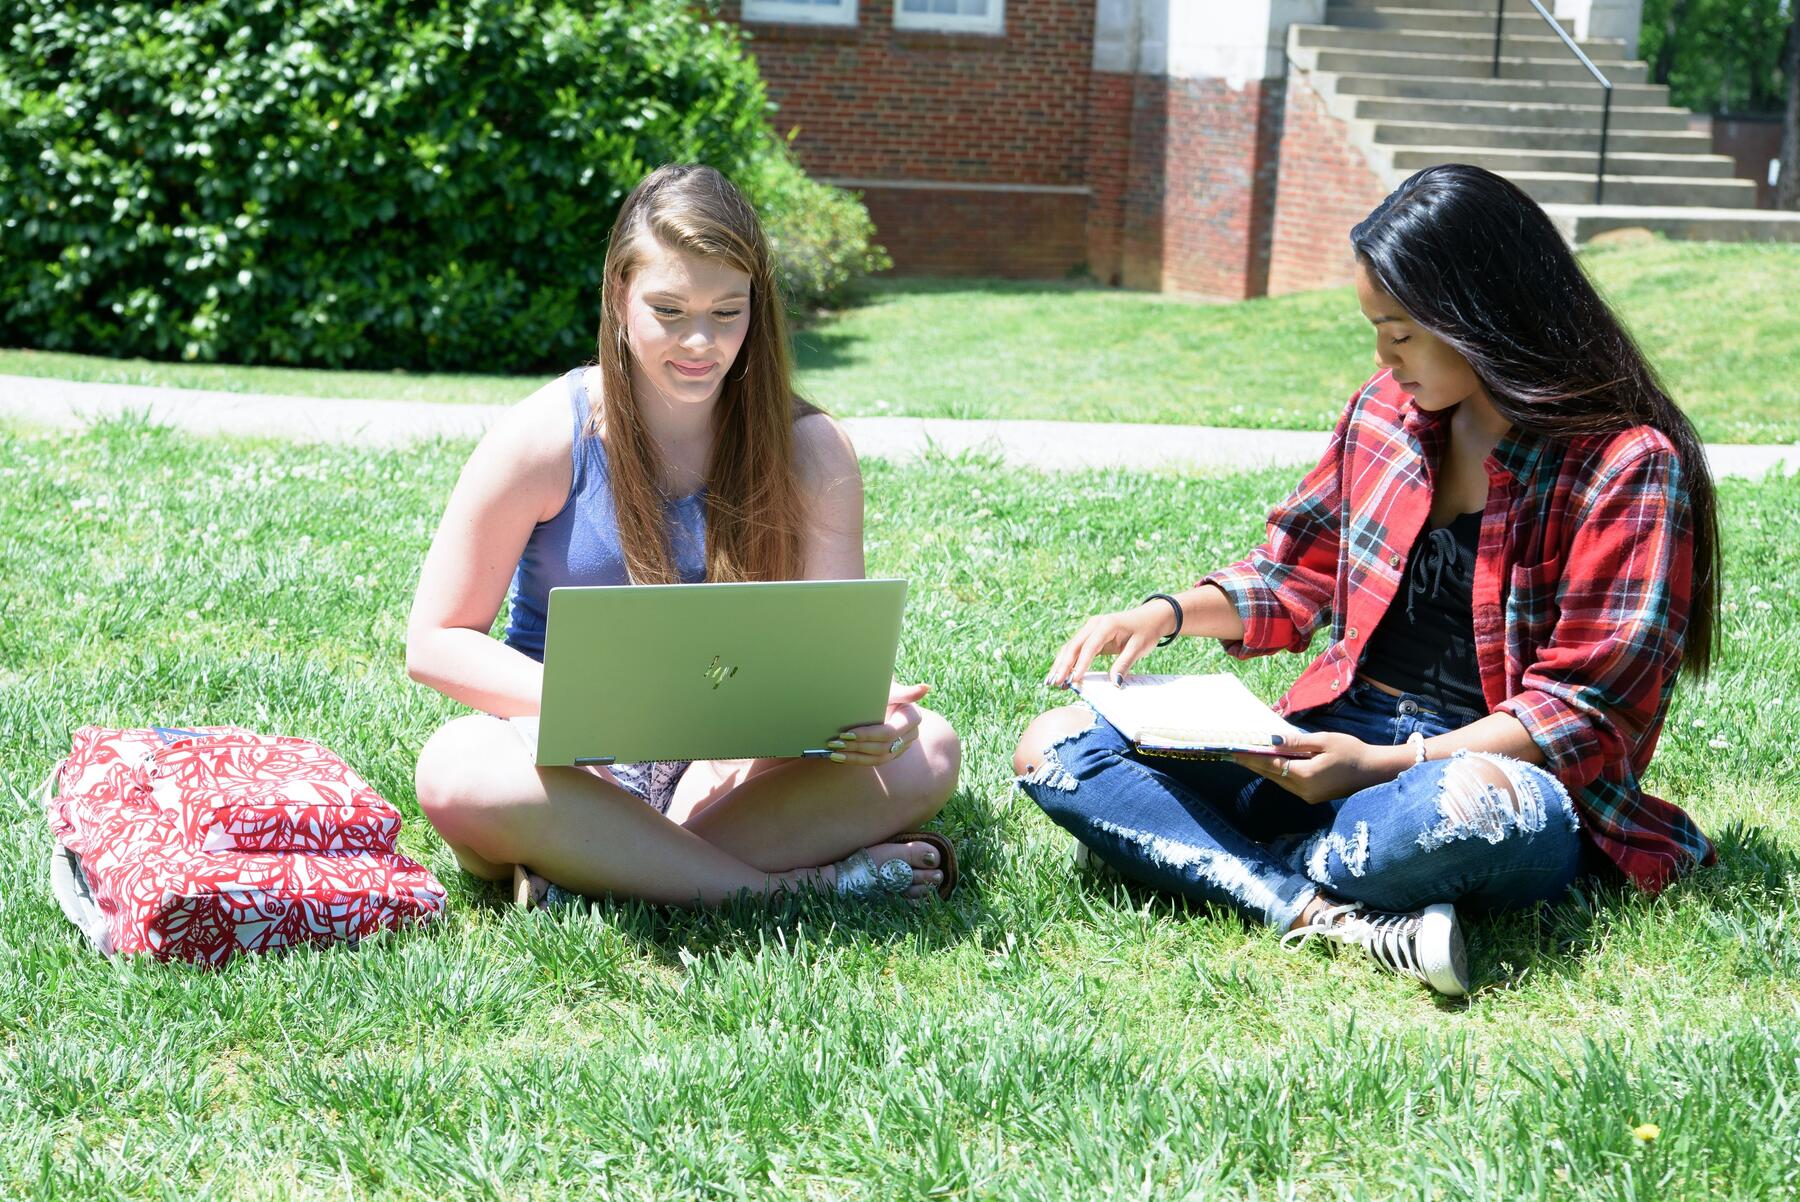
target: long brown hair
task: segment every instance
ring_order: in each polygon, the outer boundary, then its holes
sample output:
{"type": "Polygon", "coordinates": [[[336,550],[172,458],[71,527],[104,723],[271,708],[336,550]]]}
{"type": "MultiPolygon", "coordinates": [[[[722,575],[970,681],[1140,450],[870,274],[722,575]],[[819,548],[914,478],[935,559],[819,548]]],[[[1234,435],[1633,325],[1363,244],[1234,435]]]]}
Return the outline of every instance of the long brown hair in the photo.
{"type": "Polygon", "coordinates": [[[678,578],[668,539],[663,495],[657,485],[661,460],[633,395],[625,313],[629,277],[641,264],[649,240],[722,263],[751,277],[746,338],[734,363],[728,365],[713,416],[713,439],[705,486],[707,580],[712,581],[779,580],[801,576],[806,506],[795,460],[793,425],[799,417],[819,411],[795,394],[785,314],[766,238],[755,211],[734,185],[715,169],[697,165],[665,165],[652,172],[627,196],[612,230],[604,264],[597,357],[602,393],[588,415],[587,434],[605,433],[611,490],[625,565],[633,583],[674,583],[678,578]]]}
{"type": "Polygon", "coordinates": [[[1715,490],[1702,442],[1631,336],[1589,280],[1544,210],[1513,183],[1477,166],[1447,164],[1422,170],[1405,181],[1351,232],[1351,243],[1373,277],[1419,324],[1467,358],[1499,413],[1518,428],[1556,440],[1650,425],[1667,436],[1676,450],[1693,521],[1693,574],[1682,666],[1694,675],[1707,672],[1716,649],[1721,564],[1715,490]]]}

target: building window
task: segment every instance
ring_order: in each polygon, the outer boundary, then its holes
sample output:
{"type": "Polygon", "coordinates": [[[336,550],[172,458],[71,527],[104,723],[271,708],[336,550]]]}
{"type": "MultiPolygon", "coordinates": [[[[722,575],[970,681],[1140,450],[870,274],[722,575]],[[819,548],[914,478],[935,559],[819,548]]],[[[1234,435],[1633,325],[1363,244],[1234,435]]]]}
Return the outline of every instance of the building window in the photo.
{"type": "Polygon", "coordinates": [[[856,24],[857,0],[742,0],[742,18],[747,21],[757,21],[852,26],[856,24]]]}
{"type": "Polygon", "coordinates": [[[1004,32],[1004,0],[895,0],[895,26],[899,29],[930,30],[998,35],[1004,32]]]}

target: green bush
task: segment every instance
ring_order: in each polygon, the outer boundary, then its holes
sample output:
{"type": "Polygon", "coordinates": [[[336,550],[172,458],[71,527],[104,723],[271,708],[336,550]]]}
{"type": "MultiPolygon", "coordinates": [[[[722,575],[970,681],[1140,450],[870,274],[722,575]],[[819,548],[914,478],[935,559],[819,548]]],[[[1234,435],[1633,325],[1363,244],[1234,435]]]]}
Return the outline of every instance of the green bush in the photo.
{"type": "Polygon", "coordinates": [[[796,306],[806,308],[842,303],[856,282],[871,273],[893,266],[883,247],[873,242],[875,230],[867,211],[855,195],[809,178],[782,148],[767,156],[744,183],[762,214],[785,292],[796,306]]]}
{"type": "Polygon", "coordinates": [[[869,261],[866,215],[802,177],[769,129],[766,92],[733,27],[696,13],[688,0],[568,3],[563,0],[115,0],[0,0],[0,344],[158,358],[517,372],[564,365],[590,354],[605,237],[625,192],[663,161],[705,161],[746,182],[765,203],[804,202],[807,212],[769,212],[797,282],[835,288],[869,261]]]}

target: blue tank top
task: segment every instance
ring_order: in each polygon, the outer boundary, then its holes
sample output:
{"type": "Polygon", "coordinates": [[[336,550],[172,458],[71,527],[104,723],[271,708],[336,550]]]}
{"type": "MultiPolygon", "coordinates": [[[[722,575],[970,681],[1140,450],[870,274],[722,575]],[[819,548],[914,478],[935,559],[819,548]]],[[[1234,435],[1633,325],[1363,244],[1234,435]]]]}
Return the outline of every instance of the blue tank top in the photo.
{"type": "MultiPolygon", "coordinates": [[[[536,525],[525,547],[511,585],[511,610],[504,642],[542,662],[549,594],[553,587],[629,584],[610,487],[608,464],[602,438],[584,433],[590,406],[582,368],[566,374],[574,428],[571,489],[564,506],[553,518],[536,525]]],[[[706,579],[704,489],[691,495],[665,503],[668,538],[679,579],[690,584],[706,579]]]]}

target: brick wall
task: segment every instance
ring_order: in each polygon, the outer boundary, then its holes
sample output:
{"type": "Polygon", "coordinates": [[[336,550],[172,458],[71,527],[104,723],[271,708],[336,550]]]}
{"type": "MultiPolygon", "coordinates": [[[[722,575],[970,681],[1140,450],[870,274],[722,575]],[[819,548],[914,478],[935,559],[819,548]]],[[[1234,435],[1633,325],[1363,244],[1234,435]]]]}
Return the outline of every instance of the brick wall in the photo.
{"type": "MultiPolygon", "coordinates": [[[[1008,0],[1003,35],[949,34],[893,28],[894,0],[861,0],[855,27],[823,27],[755,21],[742,25],[779,111],[774,119],[779,130],[799,129],[794,145],[807,169],[829,176],[1082,185],[1088,83],[1093,51],[1095,0],[1008,0]]],[[[739,0],[725,0],[723,15],[738,18],[739,0]]]]}
{"type": "Polygon", "coordinates": [[[1165,153],[1168,111],[1168,84],[1164,79],[1139,75],[1133,77],[1124,197],[1120,209],[1121,274],[1124,287],[1154,290],[1162,288],[1167,163],[1165,153]]]}
{"type": "MultiPolygon", "coordinates": [[[[855,27],[824,27],[753,21],[742,24],[777,110],[776,129],[797,131],[792,144],[808,172],[861,190],[898,272],[1061,277],[1084,267],[1088,259],[1088,164],[1091,141],[1089,96],[1096,0],[1007,0],[1004,34],[996,36],[894,29],[894,0],[861,0],[855,27]],[[872,181],[960,183],[963,189],[875,187],[872,181]],[[1061,189],[1053,192],[1020,191],[1034,187],[1061,189]]],[[[740,0],[724,0],[722,14],[737,20],[740,0]]]]}
{"type": "Polygon", "coordinates": [[[896,274],[969,275],[1033,279],[1061,279],[1085,264],[1088,196],[1078,193],[1015,193],[918,188],[859,188],[878,231],[877,240],[890,251],[896,274]]]}
{"type": "Polygon", "coordinates": [[[1252,81],[1237,89],[1217,79],[1169,81],[1164,209],[1163,288],[1232,300],[1262,294],[1267,282],[1282,96],[1279,83],[1252,81]]]}
{"type": "Polygon", "coordinates": [[[1085,236],[1087,266],[1092,275],[1101,282],[1116,286],[1123,282],[1123,237],[1127,182],[1130,174],[1135,75],[1096,71],[1089,77],[1086,138],[1086,181],[1089,191],[1085,236]]]}
{"type": "Polygon", "coordinates": [[[1272,257],[1268,274],[1268,293],[1278,294],[1349,283],[1354,262],[1348,241],[1350,229],[1364,218],[1388,192],[1359,149],[1350,143],[1345,124],[1330,115],[1302,71],[1290,71],[1279,155],[1279,192],[1275,207],[1272,257]]]}
{"type": "MultiPolygon", "coordinates": [[[[1102,282],[1232,299],[1334,284],[1349,278],[1348,231],[1387,191],[1301,77],[1231,86],[1223,80],[1185,80],[1092,70],[1096,0],[1007,0],[1004,35],[948,34],[894,29],[894,0],[861,0],[855,27],[833,27],[751,22],[743,26],[778,110],[776,128],[795,131],[794,147],[810,173],[861,190],[897,272],[1055,278],[1085,269],[1102,282]]],[[[723,14],[737,19],[741,0],[723,0],[723,14]]]]}

